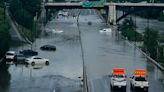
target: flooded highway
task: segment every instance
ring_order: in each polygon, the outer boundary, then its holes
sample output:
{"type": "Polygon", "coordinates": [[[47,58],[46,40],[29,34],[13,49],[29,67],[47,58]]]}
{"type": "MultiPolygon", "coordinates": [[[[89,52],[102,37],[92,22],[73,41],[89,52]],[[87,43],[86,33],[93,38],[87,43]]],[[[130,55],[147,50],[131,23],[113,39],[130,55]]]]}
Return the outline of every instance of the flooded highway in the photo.
{"type": "MultiPolygon", "coordinates": [[[[102,33],[98,31],[103,28],[107,28],[106,24],[102,20],[99,15],[96,14],[96,12],[89,10],[83,10],[79,18],[79,27],[77,26],[77,22],[76,18],[70,17],[62,17],[62,16],[57,19],[52,19],[54,20],[48,22],[45,28],[49,35],[41,35],[41,37],[36,39],[32,46],[32,49],[38,51],[38,55],[44,58],[48,58],[50,61],[50,65],[46,66],[45,65],[41,65],[33,67],[34,66],[18,65],[9,65],[8,71],[4,71],[0,70],[0,71],[3,76],[0,77],[0,92],[53,92],[54,88],[58,92],[82,92],[81,82],[81,78],[78,78],[83,76],[83,70],[81,52],[79,37],[79,30],[81,33],[82,42],[84,53],[84,61],[86,68],[86,73],[87,75],[89,92],[111,92],[110,87],[110,79],[107,75],[111,74],[112,68],[117,67],[124,67],[126,73],[128,77],[128,81],[127,92],[131,92],[129,82],[129,77],[132,76],[134,70],[139,68],[147,70],[148,76],[148,80],[150,84],[149,92],[163,92],[164,88],[164,74],[154,65],[149,61],[137,50],[125,40],[121,39],[120,35],[115,32],[112,26],[113,31],[106,33],[102,33]],[[44,51],[40,50],[40,47],[47,44],[55,45],[57,49],[56,51],[44,51]],[[92,24],[88,26],[88,22],[91,22],[92,24]]],[[[12,47],[10,48],[18,53],[20,50],[27,49],[31,49],[31,46],[27,44],[19,47],[12,47]]]]}
{"type": "MultiPolygon", "coordinates": [[[[89,87],[89,92],[111,92],[110,83],[110,78],[107,76],[110,75],[112,71],[112,68],[117,67],[121,67],[125,68],[125,73],[127,74],[128,78],[127,92],[132,92],[130,89],[129,77],[132,76],[135,69],[145,69],[147,70],[149,85],[150,85],[149,92],[163,92],[164,88],[164,73],[162,72],[154,65],[143,56],[133,45],[129,44],[129,42],[122,39],[120,35],[118,34],[113,30],[112,32],[108,33],[100,33],[99,30],[100,29],[108,26],[101,24],[102,25],[96,24],[95,25],[84,27],[80,26],[80,30],[82,34],[82,39],[84,50],[85,63],[86,67],[88,81],[89,87]]],[[[118,91],[121,92],[123,91],[118,91]]]]}

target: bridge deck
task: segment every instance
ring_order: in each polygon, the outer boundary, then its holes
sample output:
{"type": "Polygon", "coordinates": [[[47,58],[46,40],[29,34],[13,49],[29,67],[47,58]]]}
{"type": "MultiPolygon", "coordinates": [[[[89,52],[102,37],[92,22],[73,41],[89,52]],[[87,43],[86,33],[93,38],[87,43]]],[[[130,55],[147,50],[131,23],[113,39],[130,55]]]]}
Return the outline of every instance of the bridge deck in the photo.
{"type": "MultiPolygon", "coordinates": [[[[132,7],[164,7],[164,3],[105,3],[105,6],[119,6],[132,7]]],[[[45,3],[45,6],[51,6],[49,7],[55,6],[53,7],[58,6],[64,6],[71,7],[75,6],[82,7],[82,3],[58,3],[48,2],[50,3],[45,3]]]]}

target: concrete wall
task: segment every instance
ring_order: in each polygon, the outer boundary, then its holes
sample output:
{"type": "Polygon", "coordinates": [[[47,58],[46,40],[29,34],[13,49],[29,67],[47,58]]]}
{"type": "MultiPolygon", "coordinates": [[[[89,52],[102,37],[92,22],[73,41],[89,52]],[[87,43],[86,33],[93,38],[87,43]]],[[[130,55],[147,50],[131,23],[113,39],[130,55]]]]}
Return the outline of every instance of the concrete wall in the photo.
{"type": "Polygon", "coordinates": [[[108,18],[108,22],[114,25],[116,25],[116,6],[114,5],[110,6],[109,7],[109,13],[108,18]]]}

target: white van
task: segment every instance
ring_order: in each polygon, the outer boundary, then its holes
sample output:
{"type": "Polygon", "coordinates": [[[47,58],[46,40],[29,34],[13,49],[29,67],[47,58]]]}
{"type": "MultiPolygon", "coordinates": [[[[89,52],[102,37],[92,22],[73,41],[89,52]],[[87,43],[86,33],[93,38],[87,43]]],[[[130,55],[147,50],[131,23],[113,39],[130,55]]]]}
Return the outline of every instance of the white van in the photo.
{"type": "Polygon", "coordinates": [[[15,51],[8,51],[7,53],[6,51],[5,59],[8,60],[12,60],[12,62],[15,58],[15,54],[16,56],[15,51]]]}

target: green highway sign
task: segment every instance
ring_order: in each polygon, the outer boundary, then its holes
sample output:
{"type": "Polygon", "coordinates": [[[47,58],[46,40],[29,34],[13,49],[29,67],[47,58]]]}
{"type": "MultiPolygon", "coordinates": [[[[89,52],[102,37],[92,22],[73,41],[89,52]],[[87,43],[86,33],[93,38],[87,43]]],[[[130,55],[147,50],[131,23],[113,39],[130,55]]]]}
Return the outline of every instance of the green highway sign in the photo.
{"type": "Polygon", "coordinates": [[[93,7],[104,7],[104,1],[84,1],[82,5],[84,7],[88,7],[86,8],[93,7]]]}

